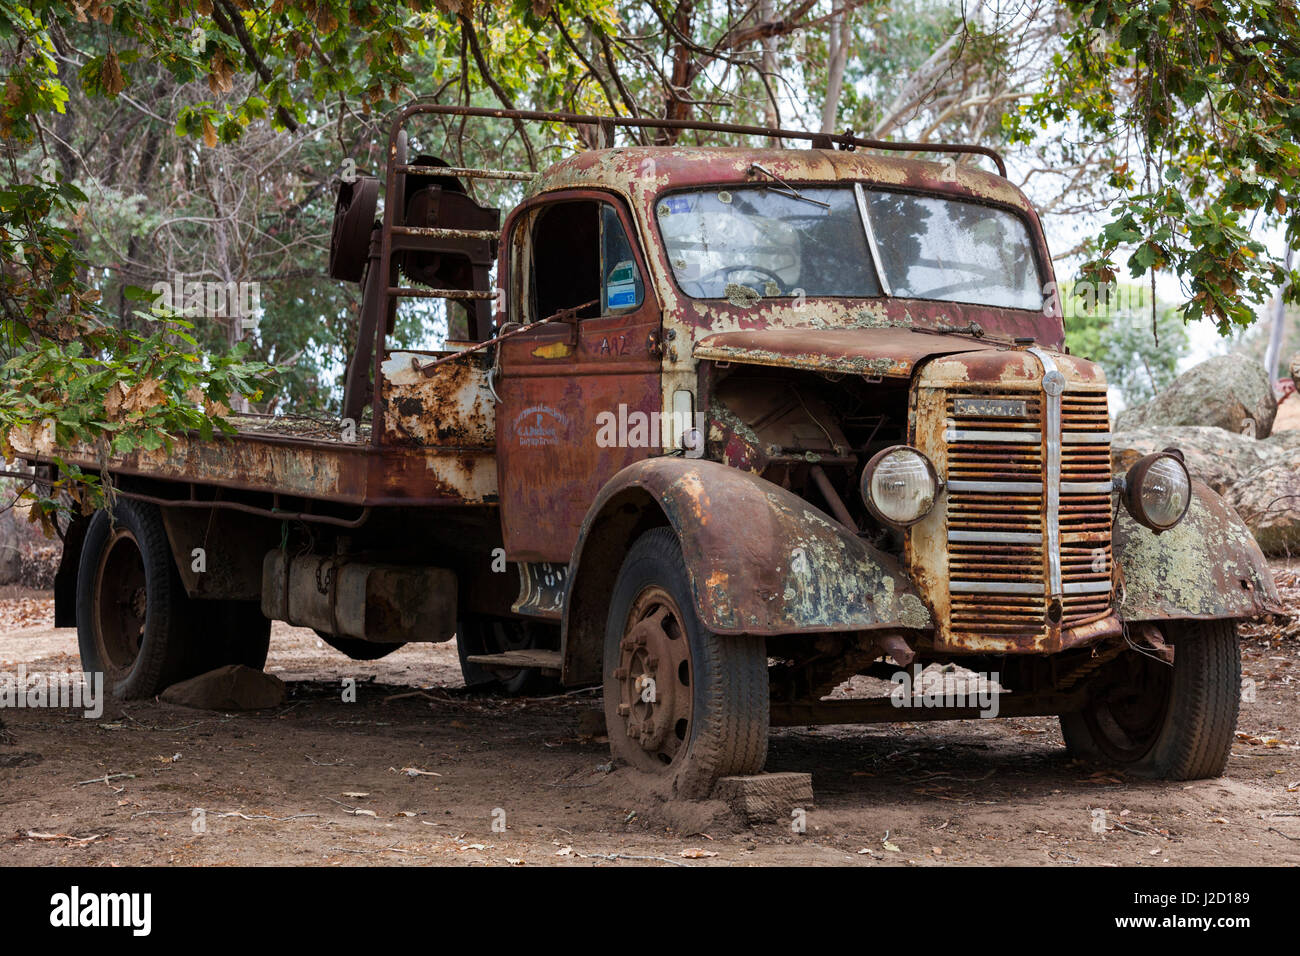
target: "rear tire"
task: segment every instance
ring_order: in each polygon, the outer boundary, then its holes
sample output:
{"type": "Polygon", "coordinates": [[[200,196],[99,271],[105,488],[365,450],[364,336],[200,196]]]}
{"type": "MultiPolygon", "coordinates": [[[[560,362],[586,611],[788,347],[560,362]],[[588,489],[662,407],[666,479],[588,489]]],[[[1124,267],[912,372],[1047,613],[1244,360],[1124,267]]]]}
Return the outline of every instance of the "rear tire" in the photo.
{"type": "Polygon", "coordinates": [[[522,696],[553,693],[560,689],[559,680],[543,675],[537,668],[522,668],[514,670],[492,670],[467,660],[468,655],[494,654],[514,650],[558,650],[558,628],[543,622],[500,617],[470,616],[458,621],[456,640],[463,678],[467,688],[499,692],[509,696],[522,696]]]}
{"type": "Polygon", "coordinates": [[[176,568],[159,509],[151,504],[123,498],[111,510],[95,513],[88,525],[79,562],[77,581],[77,617],[78,641],[84,670],[103,673],[108,692],[122,699],[153,697],[172,684],[232,663],[262,670],[268,654],[271,622],[262,615],[258,601],[189,599],[176,568]]]}
{"type": "Polygon", "coordinates": [[[668,528],[654,528],[642,535],[629,551],[616,580],[610,603],[604,648],[604,696],[606,724],[613,756],[666,785],[674,796],[693,798],[707,796],[720,776],[757,774],[766,761],[769,724],[769,684],[765,642],[749,636],[715,635],[704,629],[696,614],[689,579],[676,535],[668,528]]]}
{"type": "Polygon", "coordinates": [[[1110,766],[1138,776],[1174,780],[1211,778],[1223,775],[1233,742],[1240,704],[1241,665],[1236,621],[1167,621],[1160,625],[1167,642],[1174,646],[1174,666],[1131,650],[1089,678],[1087,703],[1081,711],[1060,716],[1062,735],[1071,754],[1086,761],[1110,766]]]}
{"type": "Polygon", "coordinates": [[[160,515],[156,506],[121,498],[110,513],[100,510],[89,522],[79,565],[77,587],[77,634],[83,668],[89,673],[103,673],[106,690],[120,699],[151,697],[170,685],[189,676],[188,600],[174,563],[160,515]]]}

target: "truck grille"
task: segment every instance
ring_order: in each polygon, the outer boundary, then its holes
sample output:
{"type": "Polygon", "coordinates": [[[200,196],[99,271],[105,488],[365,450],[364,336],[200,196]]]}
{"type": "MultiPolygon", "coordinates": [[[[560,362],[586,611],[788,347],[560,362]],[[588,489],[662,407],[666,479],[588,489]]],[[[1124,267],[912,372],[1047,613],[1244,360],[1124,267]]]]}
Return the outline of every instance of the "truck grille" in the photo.
{"type": "MultiPolygon", "coordinates": [[[[1007,638],[1038,636],[1047,625],[1052,583],[1046,486],[1048,472],[1044,422],[1046,398],[1039,391],[1001,394],[950,392],[946,399],[948,580],[950,616],[949,636],[958,640],[992,636],[1007,638]]],[[[1066,391],[1062,397],[1062,438],[1059,517],[1062,626],[1073,626],[1105,615],[1109,606],[1111,509],[1108,416],[1105,392],[1066,391]]]]}

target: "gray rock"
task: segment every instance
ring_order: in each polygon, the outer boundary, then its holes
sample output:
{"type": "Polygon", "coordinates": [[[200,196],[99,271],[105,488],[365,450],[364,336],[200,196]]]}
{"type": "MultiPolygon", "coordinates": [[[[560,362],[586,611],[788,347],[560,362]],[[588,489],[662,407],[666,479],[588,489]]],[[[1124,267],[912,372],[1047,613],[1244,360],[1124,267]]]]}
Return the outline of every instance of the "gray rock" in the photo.
{"type": "Polygon", "coordinates": [[[1300,469],[1300,429],[1289,429],[1275,432],[1259,443],[1266,451],[1270,457],[1278,457],[1289,458],[1295,468],[1300,469]]]}
{"type": "Polygon", "coordinates": [[[1224,499],[1234,507],[1250,529],[1265,554],[1278,555],[1300,553],[1300,471],[1294,460],[1279,460],[1240,479],[1228,489],[1224,499]]]}
{"type": "Polygon", "coordinates": [[[1263,366],[1241,356],[1227,355],[1213,358],[1190,369],[1148,403],[1123,411],[1116,417],[1116,431],[1129,431],[1140,427],[1192,425],[1212,426],[1262,439],[1270,434],[1277,409],[1277,402],[1263,366]]]}
{"type": "Polygon", "coordinates": [[[228,665],[167,687],[160,696],[161,701],[195,709],[226,711],[235,710],[253,710],[278,706],[286,700],[285,684],[277,677],[243,665],[228,665]]]}
{"type": "Polygon", "coordinates": [[[1172,447],[1182,450],[1190,473],[1194,478],[1203,481],[1220,494],[1247,474],[1273,463],[1281,455],[1290,453],[1272,438],[1267,441],[1258,441],[1221,428],[1198,426],[1178,426],[1174,427],[1147,427],[1114,434],[1112,440],[1112,469],[1117,474],[1123,473],[1142,456],[1172,447]]]}

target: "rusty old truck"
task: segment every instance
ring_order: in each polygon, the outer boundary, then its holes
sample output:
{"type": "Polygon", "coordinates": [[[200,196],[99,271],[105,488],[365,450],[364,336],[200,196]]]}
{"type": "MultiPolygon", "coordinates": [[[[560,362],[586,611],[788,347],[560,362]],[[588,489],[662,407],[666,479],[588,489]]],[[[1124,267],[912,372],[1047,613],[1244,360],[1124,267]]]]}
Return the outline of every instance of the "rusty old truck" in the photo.
{"type": "MultiPolygon", "coordinates": [[[[718,777],[762,770],[771,726],[969,718],[989,713],[966,697],[906,691],[897,676],[963,668],[995,688],[999,716],[1057,715],[1070,752],[1138,774],[1185,780],[1224,772],[1241,698],[1237,622],[1280,609],[1268,566],[1243,522],[1169,449],[1113,468],[1104,370],[1066,348],[1051,259],[1037,215],[993,151],[975,146],[875,142],[853,136],[682,122],[701,143],[709,133],[767,137],[760,147],[680,145],[674,122],[411,104],[394,117],[383,175],[340,185],[329,275],[363,284],[360,331],[346,368],[341,421],[244,415],[228,439],[178,435],[168,447],[111,458],[92,448],[58,447],[57,457],[112,479],[112,506],[70,524],[56,586],[58,624],[77,625],[83,662],[124,697],[154,695],[170,683],[224,664],[264,665],[272,619],[308,627],[353,659],[375,659],[407,642],[457,641],[467,684],[523,693],[545,681],[600,686],[613,756],[679,794],[704,794],[718,777]],[[432,113],[573,125],[589,145],[541,172],[456,167],[417,151],[407,129],[432,113]],[[402,350],[391,343],[397,306],[431,298],[448,302],[449,338],[440,349],[402,350]],[[485,179],[524,195],[504,217],[467,187],[485,179]],[[896,682],[876,697],[831,692],[857,674],[896,682]],[[616,127],[642,129],[646,145],[614,145],[616,127]]],[[[57,452],[33,433],[25,455],[48,469],[57,452]]]]}

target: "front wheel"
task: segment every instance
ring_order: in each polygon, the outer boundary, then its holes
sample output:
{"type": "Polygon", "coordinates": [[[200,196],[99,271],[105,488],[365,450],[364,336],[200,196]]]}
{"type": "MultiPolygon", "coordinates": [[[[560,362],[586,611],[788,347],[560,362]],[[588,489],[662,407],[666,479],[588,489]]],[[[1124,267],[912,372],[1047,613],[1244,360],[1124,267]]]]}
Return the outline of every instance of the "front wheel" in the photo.
{"type": "Polygon", "coordinates": [[[678,797],[705,797],[719,777],[758,773],[766,761],[769,720],[769,686],[765,642],[748,636],[715,635],[704,629],[696,614],[688,576],[676,535],[668,528],[654,528],[637,539],[620,569],[612,594],[604,646],[604,709],[612,753],[637,771],[659,779],[678,797]]]}
{"type": "Polygon", "coordinates": [[[1060,718],[1062,734],[1070,754],[1089,762],[1104,764],[1139,776],[1175,780],[1210,778],[1223,774],[1234,737],[1240,702],[1241,665],[1236,623],[1232,621],[1172,621],[1159,624],[1167,643],[1174,647],[1174,665],[1135,650],[1127,651],[1088,680],[1085,707],[1060,718]]]}

